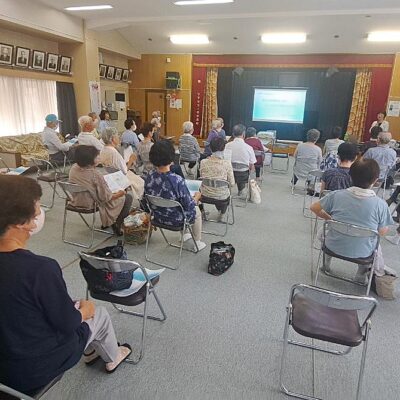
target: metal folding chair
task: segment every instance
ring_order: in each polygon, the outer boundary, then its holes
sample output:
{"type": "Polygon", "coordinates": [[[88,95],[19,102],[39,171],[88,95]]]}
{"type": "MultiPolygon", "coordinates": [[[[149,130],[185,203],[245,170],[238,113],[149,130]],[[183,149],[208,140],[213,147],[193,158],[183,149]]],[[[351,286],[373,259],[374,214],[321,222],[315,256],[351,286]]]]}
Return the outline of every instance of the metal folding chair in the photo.
{"type": "MultiPolygon", "coordinates": [[[[236,204],[236,206],[241,207],[246,207],[250,197],[250,176],[249,165],[241,163],[233,162],[232,163],[232,168],[234,173],[237,172],[248,172],[248,176],[247,180],[239,180],[239,183],[246,183],[245,184],[246,195],[244,199],[238,196],[232,196],[233,199],[237,199],[241,200],[245,203],[243,204],[236,204]]],[[[235,183],[238,183],[238,182],[235,175],[235,183]]]]}
{"type": "Polygon", "coordinates": [[[48,183],[52,190],[52,196],[50,204],[41,204],[41,206],[49,210],[53,208],[55,200],[56,193],[61,198],[57,191],[57,185],[60,181],[68,179],[68,175],[61,171],[57,165],[47,160],[31,157],[29,160],[37,170],[36,180],[39,182],[43,182],[48,183]]]}
{"type": "Polygon", "coordinates": [[[356,399],[361,399],[363,381],[369,333],[371,325],[370,319],[378,304],[377,300],[371,297],[365,297],[342,294],[303,284],[296,284],[291,288],[284,331],[280,376],[280,390],[288,396],[310,400],[318,400],[319,398],[291,391],[284,385],[283,378],[286,361],[288,344],[291,344],[335,355],[344,355],[350,353],[351,349],[363,343],[363,347],[358,380],[356,399]],[[290,326],[301,336],[347,347],[343,350],[334,350],[316,345],[295,341],[289,339],[289,330],[290,326]]]}
{"type": "Polygon", "coordinates": [[[259,179],[261,183],[263,181],[264,169],[265,152],[260,150],[254,150],[255,156],[257,157],[261,157],[262,159],[262,164],[260,170],[260,175],[259,179]]]}
{"type": "Polygon", "coordinates": [[[323,171],[317,169],[309,172],[306,179],[304,192],[303,199],[303,216],[307,218],[314,218],[310,211],[310,207],[316,197],[317,193],[318,193],[317,189],[317,185],[320,184],[323,173],[323,171]],[[313,192],[311,196],[308,192],[310,190],[313,192]],[[309,199],[309,203],[307,206],[307,199],[309,199]]]}
{"type": "MultiPolygon", "coordinates": [[[[225,221],[221,220],[217,220],[211,219],[206,218],[205,221],[214,223],[225,224],[225,229],[223,234],[215,232],[203,230],[202,233],[218,236],[224,237],[227,233],[228,225],[233,225],[235,221],[234,212],[231,189],[230,185],[228,181],[219,179],[203,178],[202,181],[202,185],[212,188],[219,189],[225,188],[228,189],[230,194],[226,201],[228,205],[225,216],[225,221]],[[232,212],[232,222],[229,221],[230,217],[230,212],[232,212]]],[[[201,201],[203,205],[204,204],[210,204],[214,205],[218,202],[221,202],[221,200],[213,199],[210,197],[202,197],[201,201]]]]}
{"type": "Polygon", "coordinates": [[[372,281],[378,249],[380,241],[380,236],[378,232],[371,229],[332,220],[324,221],[323,232],[323,242],[319,253],[315,278],[314,283],[317,287],[319,274],[321,267],[321,260],[322,262],[322,268],[325,275],[361,286],[367,286],[366,293],[368,297],[372,281]],[[326,244],[326,237],[333,233],[344,236],[344,237],[349,240],[356,238],[368,241],[375,240],[376,242],[375,248],[370,256],[361,258],[351,258],[337,253],[328,248],[326,244]],[[327,268],[327,256],[331,258],[335,258],[354,263],[358,265],[362,265],[366,268],[371,267],[367,284],[359,282],[347,277],[333,273],[330,268],[327,268]]]}
{"type": "Polygon", "coordinates": [[[183,237],[185,232],[188,231],[192,238],[195,248],[194,250],[188,249],[184,249],[192,252],[197,253],[199,250],[192,231],[192,225],[186,218],[183,207],[179,202],[172,200],[150,195],[145,195],[150,211],[150,221],[148,227],[148,233],[146,243],[146,248],[145,257],[148,262],[174,270],[176,270],[180,267],[184,242],[183,237]],[[174,266],[150,259],[149,252],[149,245],[152,229],[153,227],[157,227],[160,231],[164,239],[169,246],[179,248],[179,257],[177,266],[174,266]],[[155,211],[159,211],[165,209],[170,209],[175,207],[182,215],[182,224],[178,226],[167,225],[157,221],[155,217],[155,211]],[[177,244],[169,242],[163,230],[167,230],[175,232],[180,232],[180,243],[177,244]]]}
{"type": "Polygon", "coordinates": [[[68,182],[59,182],[59,184],[66,196],[65,201],[62,234],[62,238],[63,242],[81,247],[88,248],[92,247],[94,240],[94,232],[101,232],[109,235],[113,235],[113,233],[106,231],[101,229],[95,228],[96,214],[98,210],[98,206],[96,201],[92,195],[89,190],[77,184],[72,183],[68,182]],[[71,241],[65,238],[66,234],[66,229],[67,215],[67,211],[77,213],[88,228],[90,229],[91,233],[90,241],[88,244],[71,241]],[[81,195],[84,194],[88,194],[93,201],[92,206],[90,209],[79,207],[74,206],[69,203],[73,201],[74,196],[81,195]],[[83,214],[92,214],[92,222],[90,226],[83,216],[83,214]]]}
{"type": "Polygon", "coordinates": [[[97,269],[105,269],[109,271],[114,272],[133,270],[140,270],[144,276],[146,283],[138,292],[124,297],[109,293],[96,292],[93,288],[90,287],[90,282],[87,282],[86,299],[89,300],[89,294],[94,299],[111,303],[115,309],[124,314],[141,317],[142,319],[142,327],[140,344],[137,357],[135,359],[129,358],[124,361],[131,364],[136,364],[140,362],[144,355],[145,348],[146,326],[147,319],[164,322],[167,317],[165,312],[156,292],[156,286],[159,281],[159,276],[152,279],[149,278],[145,268],[138,263],[130,260],[109,259],[82,252],[78,252],[82,262],[86,262],[97,269]],[[148,315],[148,299],[152,294],[162,315],[163,316],[159,317],[148,315]],[[137,306],[143,304],[143,313],[136,312],[126,309],[120,306],[132,307],[137,306]]]}
{"type": "Polygon", "coordinates": [[[288,144],[280,143],[276,140],[273,140],[272,145],[271,171],[274,172],[282,172],[287,173],[289,169],[289,162],[290,164],[289,155],[289,146],[288,144]],[[286,160],[286,166],[283,168],[278,168],[273,164],[277,163],[274,161],[279,159],[280,160],[286,160]]]}
{"type": "Polygon", "coordinates": [[[301,180],[305,180],[307,187],[307,182],[308,174],[312,171],[318,170],[319,166],[317,160],[314,158],[304,157],[306,158],[296,158],[293,167],[293,171],[291,183],[291,191],[292,195],[295,195],[294,191],[297,183],[301,180]],[[297,177],[297,181],[295,185],[295,175],[297,177]]]}
{"type": "Polygon", "coordinates": [[[386,192],[387,186],[386,188],[388,178],[391,172],[391,168],[390,167],[386,167],[381,169],[380,177],[379,178],[374,185],[372,189],[375,191],[377,196],[379,196],[383,199],[385,199],[386,192]]]}

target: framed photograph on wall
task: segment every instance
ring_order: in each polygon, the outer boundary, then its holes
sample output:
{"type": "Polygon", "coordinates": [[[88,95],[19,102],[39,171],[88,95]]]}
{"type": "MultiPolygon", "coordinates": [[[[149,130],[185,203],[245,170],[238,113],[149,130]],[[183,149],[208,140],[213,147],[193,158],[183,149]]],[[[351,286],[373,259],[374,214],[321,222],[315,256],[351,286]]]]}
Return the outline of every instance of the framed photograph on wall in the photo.
{"type": "Polygon", "coordinates": [[[122,77],[122,70],[123,72],[122,68],[116,68],[115,73],[114,79],[118,81],[120,81],[122,77]]]}
{"type": "Polygon", "coordinates": [[[129,78],[129,72],[131,72],[127,69],[124,69],[123,72],[122,77],[122,81],[127,82],[129,78]]]}
{"type": "Polygon", "coordinates": [[[106,78],[109,79],[114,79],[114,77],[115,67],[113,66],[109,66],[107,67],[107,71],[106,78]]]}
{"type": "Polygon", "coordinates": [[[33,50],[32,60],[31,62],[31,66],[33,69],[44,70],[45,66],[45,52],[37,50],[33,50]]]}
{"type": "Polygon", "coordinates": [[[64,73],[71,73],[71,57],[63,56],[61,56],[61,58],[59,66],[59,72],[64,73]]]}
{"type": "Polygon", "coordinates": [[[19,67],[22,67],[27,68],[29,65],[30,54],[31,50],[27,48],[20,47],[16,47],[15,65],[19,67]]]}
{"type": "Polygon", "coordinates": [[[99,64],[99,70],[100,78],[106,78],[107,66],[103,64],[99,64]]]}
{"type": "Polygon", "coordinates": [[[46,70],[53,72],[56,72],[58,67],[58,61],[59,57],[58,54],[48,53],[47,57],[47,61],[46,70]]]}
{"type": "Polygon", "coordinates": [[[12,65],[13,58],[14,46],[2,43],[0,43],[0,64],[7,65],[12,65]]]}

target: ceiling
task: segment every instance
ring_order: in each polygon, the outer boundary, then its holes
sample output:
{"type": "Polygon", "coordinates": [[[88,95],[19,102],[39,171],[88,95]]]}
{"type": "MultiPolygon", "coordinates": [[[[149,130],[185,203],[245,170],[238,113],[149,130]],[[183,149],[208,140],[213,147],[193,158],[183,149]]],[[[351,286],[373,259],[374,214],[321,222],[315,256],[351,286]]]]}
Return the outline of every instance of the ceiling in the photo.
{"type": "Polygon", "coordinates": [[[322,53],[392,53],[400,51],[400,43],[373,43],[366,40],[367,33],[376,30],[400,30],[400,0],[323,0],[279,0],[238,0],[224,5],[178,6],[174,5],[172,0],[56,0],[39,0],[43,3],[61,10],[65,7],[83,5],[110,4],[115,7],[110,10],[70,13],[86,20],[88,28],[96,30],[117,30],[141,53],[248,54],[299,54],[322,53]],[[269,32],[307,32],[307,42],[303,44],[289,45],[268,45],[261,43],[260,34],[269,32]],[[184,33],[203,33],[209,36],[211,43],[207,45],[195,46],[177,46],[169,42],[169,35],[184,33]]]}

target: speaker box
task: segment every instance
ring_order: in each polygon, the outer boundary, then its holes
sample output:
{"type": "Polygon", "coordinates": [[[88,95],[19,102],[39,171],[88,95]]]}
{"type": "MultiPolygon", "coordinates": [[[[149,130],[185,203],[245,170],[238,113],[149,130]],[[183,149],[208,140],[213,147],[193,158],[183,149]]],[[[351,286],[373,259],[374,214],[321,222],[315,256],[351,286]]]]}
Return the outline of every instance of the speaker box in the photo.
{"type": "Polygon", "coordinates": [[[178,72],[166,72],[166,89],[180,89],[181,87],[181,82],[180,73],[178,72]]]}

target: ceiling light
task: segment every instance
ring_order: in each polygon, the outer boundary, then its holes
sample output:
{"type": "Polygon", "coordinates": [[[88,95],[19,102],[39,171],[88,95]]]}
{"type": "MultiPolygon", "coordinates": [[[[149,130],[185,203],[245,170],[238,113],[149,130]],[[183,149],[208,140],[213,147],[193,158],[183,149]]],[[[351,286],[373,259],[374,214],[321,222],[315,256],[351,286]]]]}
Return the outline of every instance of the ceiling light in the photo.
{"type": "Polygon", "coordinates": [[[372,32],[368,34],[368,38],[367,36],[368,41],[383,42],[395,42],[400,41],[400,31],[375,31],[377,32],[372,32]]]}
{"type": "Polygon", "coordinates": [[[217,4],[232,3],[235,1],[233,0],[181,0],[179,1],[175,1],[174,4],[177,5],[200,5],[217,4]]]}
{"type": "Polygon", "coordinates": [[[306,41],[306,34],[304,33],[269,33],[267,34],[263,34],[261,38],[262,42],[264,43],[275,44],[296,43],[302,43],[306,41]]]}
{"type": "Polygon", "coordinates": [[[209,43],[209,39],[207,35],[197,34],[189,34],[185,35],[171,35],[170,38],[171,42],[175,44],[187,45],[200,44],[207,44],[209,43]]]}
{"type": "Polygon", "coordinates": [[[94,5],[92,6],[80,6],[66,7],[65,10],[70,11],[85,11],[100,10],[111,9],[114,7],[110,5],[94,5]]]}

